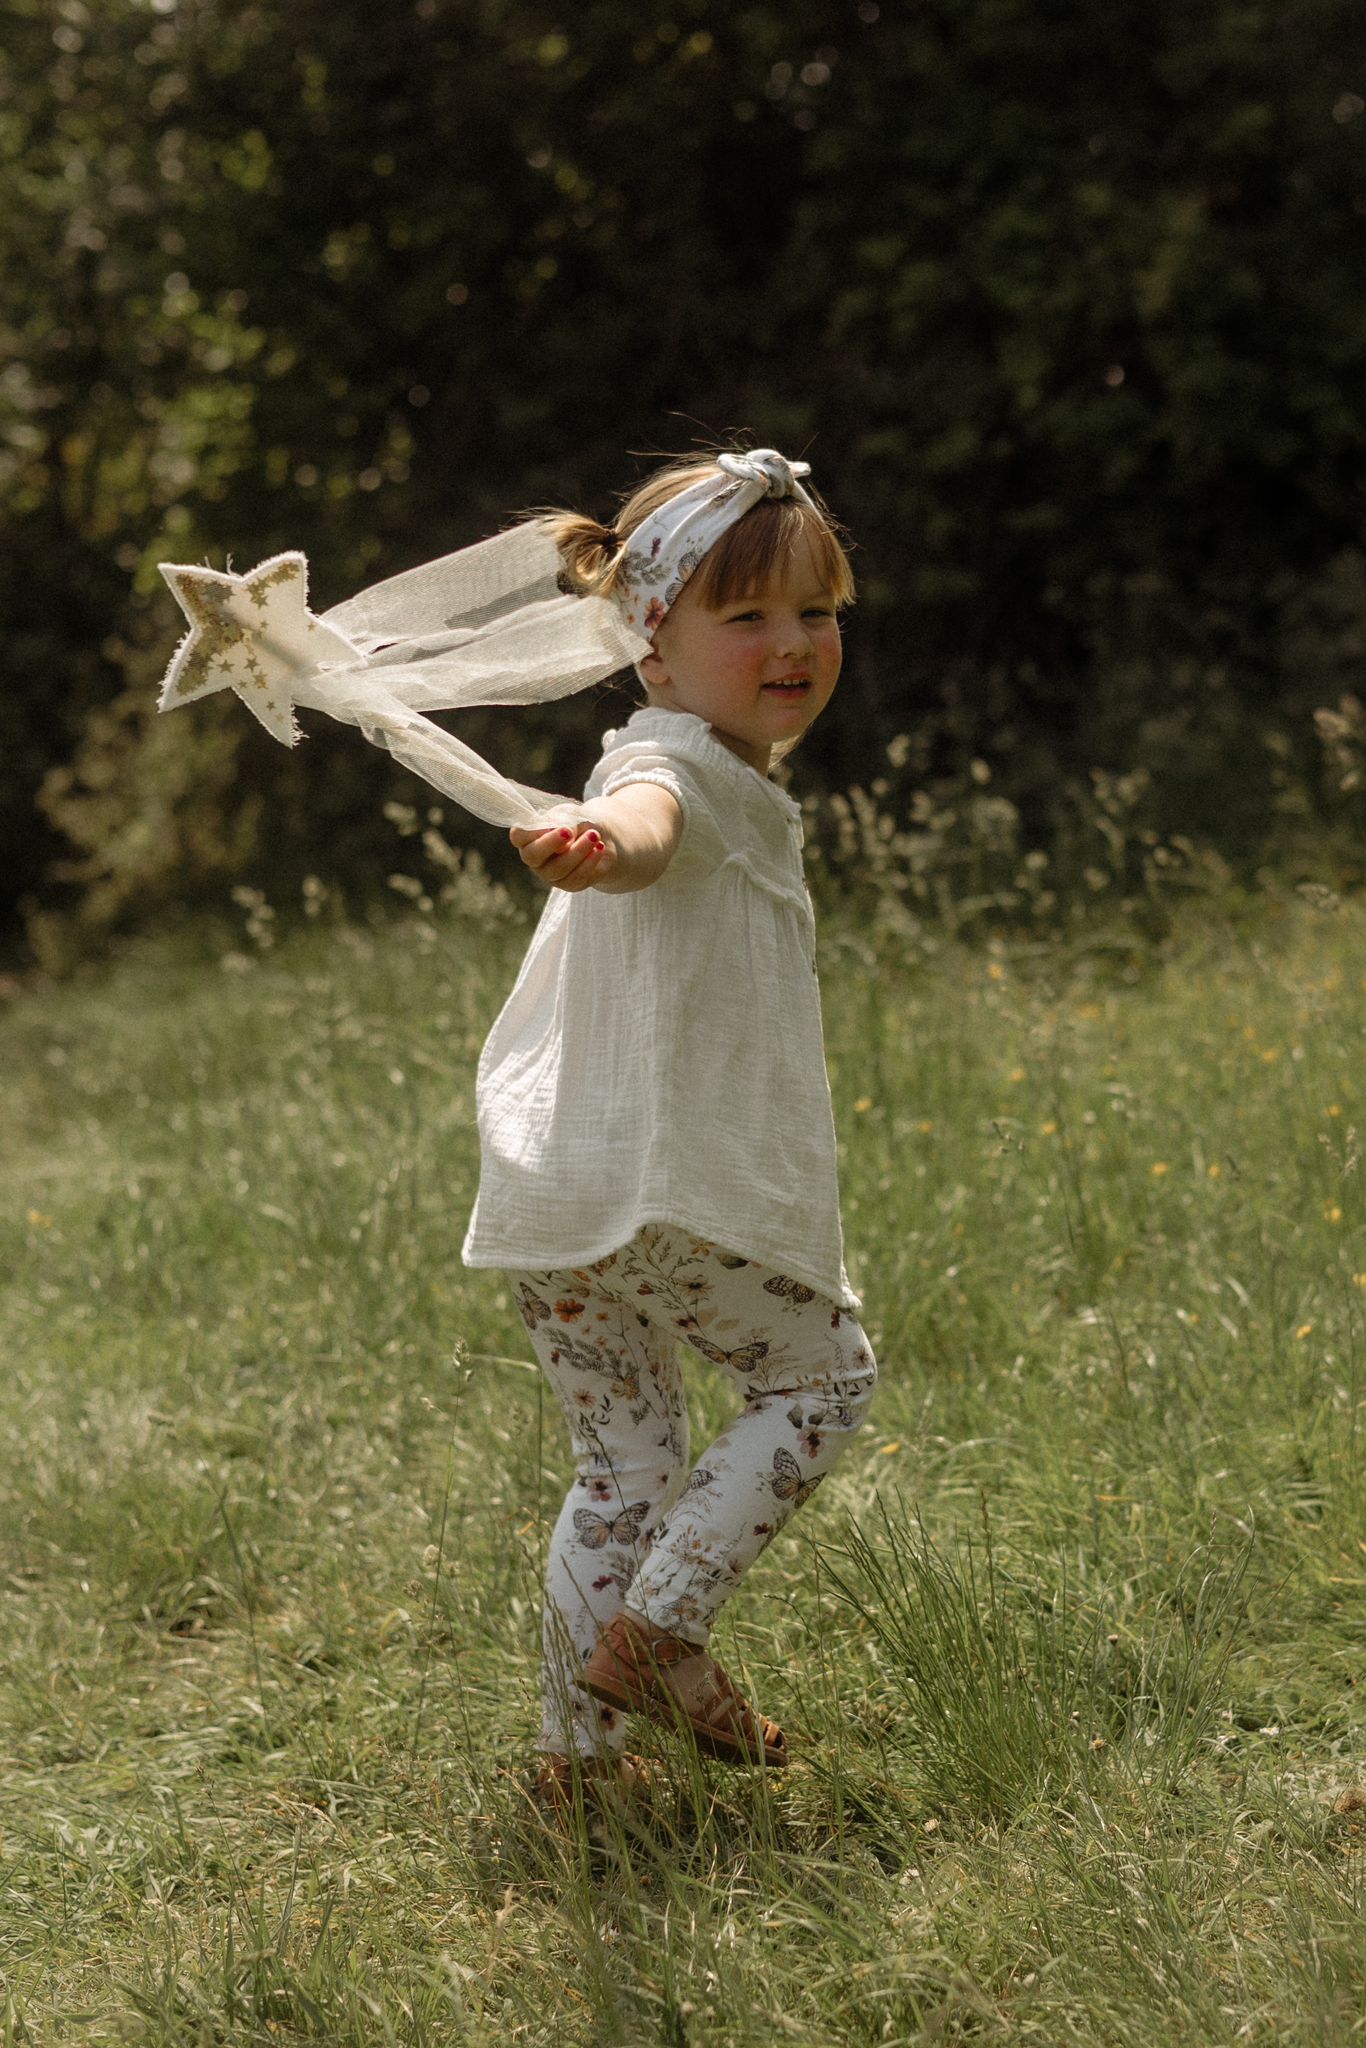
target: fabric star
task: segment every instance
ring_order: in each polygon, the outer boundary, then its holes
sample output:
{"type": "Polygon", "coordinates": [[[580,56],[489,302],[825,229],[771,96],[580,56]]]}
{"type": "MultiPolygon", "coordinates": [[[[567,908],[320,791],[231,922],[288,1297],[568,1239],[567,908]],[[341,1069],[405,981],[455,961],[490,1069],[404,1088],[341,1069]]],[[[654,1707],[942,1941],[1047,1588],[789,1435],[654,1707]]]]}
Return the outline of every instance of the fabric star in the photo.
{"type": "Polygon", "coordinates": [[[158,565],[192,627],[178,648],[165,677],[158,708],[166,710],[230,686],[272,735],[291,747],[301,737],[292,712],[298,679],[325,662],[359,660],[360,652],[345,636],[313,615],[307,608],[307,561],[301,552],[289,552],[267,559],[245,575],[166,563],[158,565]]]}

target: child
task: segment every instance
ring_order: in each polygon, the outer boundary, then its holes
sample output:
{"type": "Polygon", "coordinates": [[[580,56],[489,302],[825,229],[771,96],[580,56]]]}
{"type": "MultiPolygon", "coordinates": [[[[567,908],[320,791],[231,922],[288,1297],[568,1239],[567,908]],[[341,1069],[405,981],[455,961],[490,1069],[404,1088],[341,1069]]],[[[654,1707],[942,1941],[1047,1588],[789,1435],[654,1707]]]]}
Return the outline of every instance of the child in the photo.
{"type": "Polygon", "coordinates": [[[163,710],[230,687],[280,741],[295,743],[297,705],[346,721],[477,815],[508,826],[525,862],[552,893],[512,993],[483,1050],[478,1088],[483,1173],[463,1255],[469,1265],[506,1267],[538,1357],[569,1421],[577,1473],[552,1537],[544,1612],[544,1706],[539,1787],[552,1806],[568,1803],[577,1771],[599,1789],[633,1782],[622,1716],[635,1711],[686,1723],[712,1755],[775,1766],[787,1761],[782,1731],[742,1699],[706,1647],[716,1613],[786,1519],[809,1498],[866,1413],[876,1374],[843,1264],[834,1143],[798,806],[767,777],[832,696],[842,660],[837,612],[854,594],[848,563],[827,514],[798,481],[808,467],[761,449],[666,467],[628,500],[616,530],[568,513],[529,523],[373,586],[316,618],[308,609],[305,557],[279,554],[244,575],[187,565],[161,565],[191,625],[164,678],[163,710]],[[581,805],[510,781],[427,714],[464,705],[545,701],[588,686],[634,661],[647,704],[606,741],[581,805]],[[686,1407],[676,1354],[680,1339],[717,1365],[744,1396],[743,1410],[689,1471],[686,1407]]]}
{"type": "Polygon", "coordinates": [[[468,1265],[505,1267],[536,1354],[569,1422],[576,1473],[551,1539],[544,1608],[544,1706],[538,1791],[552,1806],[569,1804],[576,1770],[591,1791],[631,1787],[640,1771],[623,1749],[629,1712],[685,1723],[714,1757],[780,1766],[788,1757],[782,1731],[741,1697],[706,1647],[717,1612],[784,1522],[810,1497],[868,1411],[876,1370],[843,1264],[833,1131],[798,806],[767,777],[831,698],[842,665],[838,611],[854,594],[849,565],[826,513],[797,480],[807,467],[765,449],[669,466],[634,493],[614,530],[569,513],[551,519],[569,590],[611,600],[652,648],[638,663],[647,703],[605,741],[582,804],[510,833],[549,898],[510,998],[493,1026],[478,1069],[482,1181],[463,1253],[468,1265]],[[679,1339],[719,1367],[744,1398],[743,1410],[691,1467],[679,1339]]]}

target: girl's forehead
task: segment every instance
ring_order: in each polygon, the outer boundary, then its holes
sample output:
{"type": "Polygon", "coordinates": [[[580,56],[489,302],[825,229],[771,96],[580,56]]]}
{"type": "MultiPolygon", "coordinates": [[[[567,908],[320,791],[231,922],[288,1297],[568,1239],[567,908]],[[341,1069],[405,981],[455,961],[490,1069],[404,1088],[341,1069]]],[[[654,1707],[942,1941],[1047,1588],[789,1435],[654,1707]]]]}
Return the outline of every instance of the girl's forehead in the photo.
{"type": "Polygon", "coordinates": [[[784,577],[774,577],[760,585],[744,589],[724,601],[707,600],[704,608],[717,613],[725,613],[747,604],[766,606],[787,603],[804,603],[817,599],[834,600],[834,594],[825,579],[814,573],[800,574],[795,571],[784,577]]]}
{"type": "MultiPolygon", "coordinates": [[[[733,596],[718,604],[715,599],[705,600],[707,610],[726,611],[746,602],[772,603],[818,596],[833,596],[830,581],[807,536],[803,534],[786,558],[777,563],[767,576],[747,584],[733,596]]],[[[686,585],[677,602],[682,602],[690,593],[686,585]]],[[[694,593],[701,600],[700,590],[694,593]]]]}

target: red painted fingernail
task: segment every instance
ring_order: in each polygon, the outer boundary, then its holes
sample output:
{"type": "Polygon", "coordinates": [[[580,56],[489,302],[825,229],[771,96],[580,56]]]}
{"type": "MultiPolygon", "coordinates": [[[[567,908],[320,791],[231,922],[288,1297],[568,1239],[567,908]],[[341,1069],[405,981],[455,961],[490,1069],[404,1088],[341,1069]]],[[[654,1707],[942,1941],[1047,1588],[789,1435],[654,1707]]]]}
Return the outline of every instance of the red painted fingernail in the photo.
{"type": "Polygon", "coordinates": [[[560,828],[559,836],[564,840],[571,840],[573,835],[569,828],[560,828]]]}

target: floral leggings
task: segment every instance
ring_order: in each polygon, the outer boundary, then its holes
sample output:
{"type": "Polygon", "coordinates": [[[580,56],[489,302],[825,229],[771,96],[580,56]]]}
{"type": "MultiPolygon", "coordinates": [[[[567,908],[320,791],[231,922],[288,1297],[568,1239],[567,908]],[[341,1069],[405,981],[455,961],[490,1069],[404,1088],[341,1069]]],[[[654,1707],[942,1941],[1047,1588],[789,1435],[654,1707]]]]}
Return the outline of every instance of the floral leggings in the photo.
{"type": "Polygon", "coordinates": [[[577,1474],[551,1536],[543,1630],[544,1750],[590,1753],[621,1748],[626,1735],[619,1716],[578,1689],[575,1675],[609,1620],[622,1608],[702,1646],[717,1611],[784,1523],[812,1494],[864,1418],[876,1383],[876,1365],[863,1332],[849,1312],[812,1288],[670,1225],[650,1223],[624,1248],[585,1268],[508,1275],[536,1353],[569,1421],[577,1474]],[[676,1348],[680,1339],[721,1368],[743,1393],[746,1406],[689,1471],[688,1410],[676,1348]]]}

